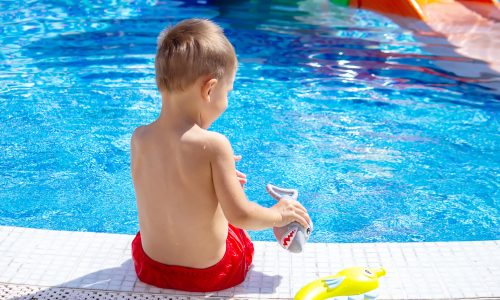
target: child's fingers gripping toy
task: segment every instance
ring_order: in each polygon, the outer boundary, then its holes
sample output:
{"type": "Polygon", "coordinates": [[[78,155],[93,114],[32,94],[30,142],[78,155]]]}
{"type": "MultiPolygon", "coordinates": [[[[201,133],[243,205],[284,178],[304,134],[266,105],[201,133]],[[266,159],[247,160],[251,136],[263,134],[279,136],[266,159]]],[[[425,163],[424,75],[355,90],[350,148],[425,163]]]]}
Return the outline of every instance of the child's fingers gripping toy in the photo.
{"type": "MultiPolygon", "coordinates": [[[[274,227],[273,230],[275,236],[279,244],[285,249],[289,251],[295,253],[299,253],[303,251],[304,246],[313,230],[313,226],[312,221],[309,228],[305,228],[297,222],[293,222],[283,227],[274,227]]],[[[290,189],[280,188],[270,184],[267,184],[266,188],[268,192],[272,197],[278,201],[283,198],[287,197],[296,201],[298,197],[298,191],[294,189],[290,189]]]]}

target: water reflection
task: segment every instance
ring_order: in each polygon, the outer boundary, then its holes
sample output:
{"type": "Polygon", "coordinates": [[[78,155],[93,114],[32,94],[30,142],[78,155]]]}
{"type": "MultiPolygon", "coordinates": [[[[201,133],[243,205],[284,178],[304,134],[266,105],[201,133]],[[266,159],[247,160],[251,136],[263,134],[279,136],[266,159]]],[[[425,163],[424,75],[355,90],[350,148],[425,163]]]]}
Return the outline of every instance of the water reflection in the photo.
{"type": "MultiPolygon", "coordinates": [[[[240,64],[228,111],[213,127],[229,136],[235,149],[245,157],[239,166],[251,177],[246,190],[250,198],[268,206],[275,200],[264,198],[263,186],[270,181],[299,188],[305,205],[309,207],[318,226],[316,241],[439,240],[442,227],[448,225],[436,221],[440,216],[452,220],[474,216],[474,227],[459,222],[444,239],[466,239],[463,231],[484,239],[498,237],[498,204],[490,199],[498,199],[498,136],[499,75],[479,57],[463,55],[444,35],[420,22],[391,19],[371,12],[337,7],[323,0],[291,1],[118,1],[111,7],[106,1],[84,2],[48,1],[31,1],[22,7],[16,2],[6,2],[0,14],[0,139],[0,181],[6,184],[0,193],[1,224],[27,225],[15,214],[20,211],[30,212],[30,226],[133,233],[136,229],[134,198],[129,171],[128,141],[133,128],[155,118],[160,108],[154,80],[153,62],[158,32],[167,25],[189,17],[211,18],[222,25],[237,51],[240,64]],[[68,205],[69,218],[60,213],[61,204],[68,205]],[[444,214],[447,208],[459,210],[459,215],[444,214]],[[97,222],[95,215],[104,215],[97,222]]],[[[263,232],[258,239],[273,239],[271,232],[263,232]]],[[[491,34],[493,44],[499,40],[491,34]]]]}

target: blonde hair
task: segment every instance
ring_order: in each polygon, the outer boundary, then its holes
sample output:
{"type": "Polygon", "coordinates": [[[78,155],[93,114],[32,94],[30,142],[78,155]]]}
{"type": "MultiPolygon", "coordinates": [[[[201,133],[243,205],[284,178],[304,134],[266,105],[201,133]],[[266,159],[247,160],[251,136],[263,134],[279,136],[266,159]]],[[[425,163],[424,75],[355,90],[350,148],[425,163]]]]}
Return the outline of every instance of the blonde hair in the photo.
{"type": "Polygon", "coordinates": [[[173,91],[182,90],[192,84],[202,76],[211,76],[219,80],[223,78],[226,72],[231,71],[236,68],[237,62],[236,55],[233,47],[224,34],[222,29],[217,25],[209,20],[201,19],[189,19],[181,22],[173,27],[163,30],[160,34],[158,40],[158,46],[155,61],[156,82],[160,91],[165,89],[169,91],[173,91]]]}

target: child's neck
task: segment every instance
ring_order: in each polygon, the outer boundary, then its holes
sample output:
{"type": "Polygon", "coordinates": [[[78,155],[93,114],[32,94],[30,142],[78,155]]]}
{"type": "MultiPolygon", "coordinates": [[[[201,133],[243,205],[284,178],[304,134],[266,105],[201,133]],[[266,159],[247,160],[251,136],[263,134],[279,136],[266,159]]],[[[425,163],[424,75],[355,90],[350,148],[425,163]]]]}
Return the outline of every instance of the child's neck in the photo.
{"type": "Polygon", "coordinates": [[[199,103],[202,103],[196,99],[196,95],[189,91],[184,92],[171,93],[161,92],[162,100],[162,106],[160,115],[156,121],[160,126],[166,126],[173,129],[184,130],[191,128],[195,125],[204,129],[202,118],[201,109],[199,103]]]}

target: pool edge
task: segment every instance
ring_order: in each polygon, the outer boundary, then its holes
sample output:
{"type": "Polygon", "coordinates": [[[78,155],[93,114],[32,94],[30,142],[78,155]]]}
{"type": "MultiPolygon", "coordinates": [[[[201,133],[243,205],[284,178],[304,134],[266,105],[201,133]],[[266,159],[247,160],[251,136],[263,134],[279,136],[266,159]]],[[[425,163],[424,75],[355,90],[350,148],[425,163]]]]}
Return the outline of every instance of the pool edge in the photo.
{"type": "Polygon", "coordinates": [[[133,235],[84,232],[61,231],[8,226],[0,226],[0,269],[5,271],[0,274],[0,284],[14,293],[33,289],[32,294],[11,296],[20,297],[36,296],[40,298],[46,294],[62,290],[71,293],[95,292],[108,293],[110,297],[124,297],[131,293],[135,295],[158,295],[176,299],[218,297],[216,298],[289,299],[305,284],[319,277],[334,274],[343,268],[356,265],[367,266],[385,266],[388,274],[380,280],[379,299],[500,299],[500,288],[493,280],[500,277],[500,240],[463,242],[359,243],[309,243],[303,254],[290,254],[273,242],[255,242],[256,252],[252,269],[244,282],[237,287],[214,293],[189,293],[152,287],[137,281],[130,258],[130,245],[133,235]]]}

